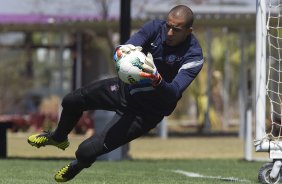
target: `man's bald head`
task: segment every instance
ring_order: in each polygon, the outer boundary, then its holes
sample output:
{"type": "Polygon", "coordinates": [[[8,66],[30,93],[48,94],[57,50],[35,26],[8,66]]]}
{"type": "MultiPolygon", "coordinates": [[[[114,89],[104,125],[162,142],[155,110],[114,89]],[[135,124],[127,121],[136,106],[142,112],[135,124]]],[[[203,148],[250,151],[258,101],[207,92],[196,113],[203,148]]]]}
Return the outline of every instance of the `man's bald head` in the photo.
{"type": "Polygon", "coordinates": [[[171,9],[169,13],[168,12],[168,17],[170,16],[174,18],[184,18],[186,23],[187,28],[188,27],[192,27],[193,23],[193,14],[192,10],[188,7],[184,5],[178,5],[171,9]]]}

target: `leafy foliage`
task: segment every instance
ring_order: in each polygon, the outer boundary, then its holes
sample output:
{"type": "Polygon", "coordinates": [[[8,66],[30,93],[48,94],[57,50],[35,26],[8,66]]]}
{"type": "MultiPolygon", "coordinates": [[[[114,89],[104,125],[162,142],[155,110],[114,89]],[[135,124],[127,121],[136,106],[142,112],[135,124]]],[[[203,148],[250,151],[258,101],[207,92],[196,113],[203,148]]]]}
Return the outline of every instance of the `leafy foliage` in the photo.
{"type": "Polygon", "coordinates": [[[26,62],[24,53],[19,51],[12,51],[7,54],[0,52],[2,59],[0,62],[0,113],[12,113],[16,111],[19,113],[23,111],[24,104],[20,101],[29,89],[31,88],[32,82],[26,73],[26,62]]]}

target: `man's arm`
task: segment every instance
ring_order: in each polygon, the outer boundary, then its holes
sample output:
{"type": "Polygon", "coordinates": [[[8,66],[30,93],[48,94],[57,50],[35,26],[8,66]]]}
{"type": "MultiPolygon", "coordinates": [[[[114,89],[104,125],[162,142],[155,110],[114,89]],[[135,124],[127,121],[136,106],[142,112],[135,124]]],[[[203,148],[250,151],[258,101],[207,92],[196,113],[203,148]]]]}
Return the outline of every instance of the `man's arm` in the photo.
{"type": "Polygon", "coordinates": [[[203,65],[203,60],[199,60],[201,61],[195,61],[184,64],[180,69],[178,73],[171,83],[169,83],[163,80],[161,80],[160,84],[156,86],[157,91],[158,90],[162,90],[163,92],[164,98],[167,100],[176,101],[181,97],[183,92],[192,82],[196,77],[201,70],[203,65]],[[169,97],[169,98],[166,97],[170,96],[169,97]]]}
{"type": "Polygon", "coordinates": [[[141,51],[143,46],[149,41],[149,39],[153,37],[154,35],[154,28],[155,24],[154,21],[149,21],[151,22],[148,22],[141,27],[138,32],[137,32],[132,36],[129,39],[125,44],[117,46],[115,50],[114,56],[113,58],[116,62],[124,56],[128,54],[132,51],[139,50],[137,51],[141,51]]]}

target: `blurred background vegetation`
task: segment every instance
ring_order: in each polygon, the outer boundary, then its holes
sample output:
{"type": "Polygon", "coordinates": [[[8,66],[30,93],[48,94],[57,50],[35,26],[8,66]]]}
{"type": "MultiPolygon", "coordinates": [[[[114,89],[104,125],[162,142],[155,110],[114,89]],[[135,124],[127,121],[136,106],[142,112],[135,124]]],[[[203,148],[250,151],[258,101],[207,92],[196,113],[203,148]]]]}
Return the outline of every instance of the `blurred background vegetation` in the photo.
{"type": "MultiPolygon", "coordinates": [[[[45,117],[49,117],[46,126],[46,118],[39,127],[45,126],[51,128],[55,126],[60,108],[60,100],[67,93],[94,80],[115,75],[114,66],[112,59],[114,47],[119,44],[119,17],[111,17],[110,11],[117,2],[109,0],[95,0],[91,1],[95,7],[100,18],[96,20],[84,20],[68,21],[46,25],[36,23],[32,25],[14,24],[1,25],[0,40],[0,115],[17,114],[30,118],[26,122],[40,120],[39,114],[45,117]],[[81,61],[81,78],[78,78],[78,61],[81,61]]],[[[166,119],[171,131],[192,131],[201,132],[209,118],[209,131],[218,131],[229,132],[238,131],[240,124],[240,92],[242,85],[246,83],[247,77],[242,77],[247,73],[254,83],[255,67],[255,34],[254,19],[246,19],[244,14],[238,14],[239,18],[226,20],[226,18],[219,23],[215,18],[197,18],[197,9],[195,9],[195,16],[194,33],[199,40],[203,49],[206,62],[202,71],[184,94],[172,115],[166,119]],[[208,41],[210,38],[210,51],[208,41]]],[[[165,18],[166,11],[157,14],[146,7],[151,3],[159,3],[164,1],[142,1],[132,0],[132,33],[142,26],[144,22],[153,18],[165,18]]],[[[185,4],[193,6],[234,6],[245,6],[244,1],[168,1],[165,11],[178,4],[185,4]]],[[[251,99],[254,95],[254,84],[251,87],[251,99]]],[[[34,1],[32,6],[38,6],[40,11],[40,3],[34,1]]],[[[255,12],[249,12],[251,18],[255,16],[255,12]]],[[[82,9],[81,5],[76,8],[82,9]]],[[[255,10],[255,5],[251,5],[255,10]]]]}

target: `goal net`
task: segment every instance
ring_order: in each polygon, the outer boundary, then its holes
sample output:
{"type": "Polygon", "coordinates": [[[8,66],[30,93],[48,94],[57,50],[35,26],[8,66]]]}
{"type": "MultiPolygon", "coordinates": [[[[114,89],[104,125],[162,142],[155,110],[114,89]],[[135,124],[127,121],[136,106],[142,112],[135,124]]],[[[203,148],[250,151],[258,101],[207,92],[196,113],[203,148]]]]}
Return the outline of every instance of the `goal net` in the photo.
{"type": "Polygon", "coordinates": [[[256,143],[255,141],[256,151],[266,151],[279,150],[280,153],[275,152],[276,156],[271,157],[282,157],[282,110],[282,0],[268,0],[266,1],[262,0],[258,3],[262,3],[257,7],[257,11],[261,11],[257,15],[257,24],[261,22],[261,25],[257,26],[257,36],[257,62],[256,79],[257,91],[256,100],[263,102],[263,95],[265,95],[267,96],[267,106],[263,107],[262,103],[256,103],[256,132],[256,143]],[[269,119],[262,115],[265,112],[269,113],[270,118],[269,119]],[[266,83],[266,90],[261,88],[261,86],[265,86],[266,83]],[[264,48],[264,41],[267,41],[264,48]],[[264,72],[266,76],[262,76],[264,72]],[[266,91],[263,94],[262,90],[266,91]]]}
{"type": "Polygon", "coordinates": [[[281,133],[282,102],[282,57],[282,24],[282,0],[270,0],[267,5],[268,8],[266,29],[267,29],[267,47],[268,52],[267,67],[268,71],[267,72],[267,78],[266,93],[269,100],[270,105],[271,123],[271,127],[269,133],[270,138],[277,140],[281,139],[281,133]]]}

